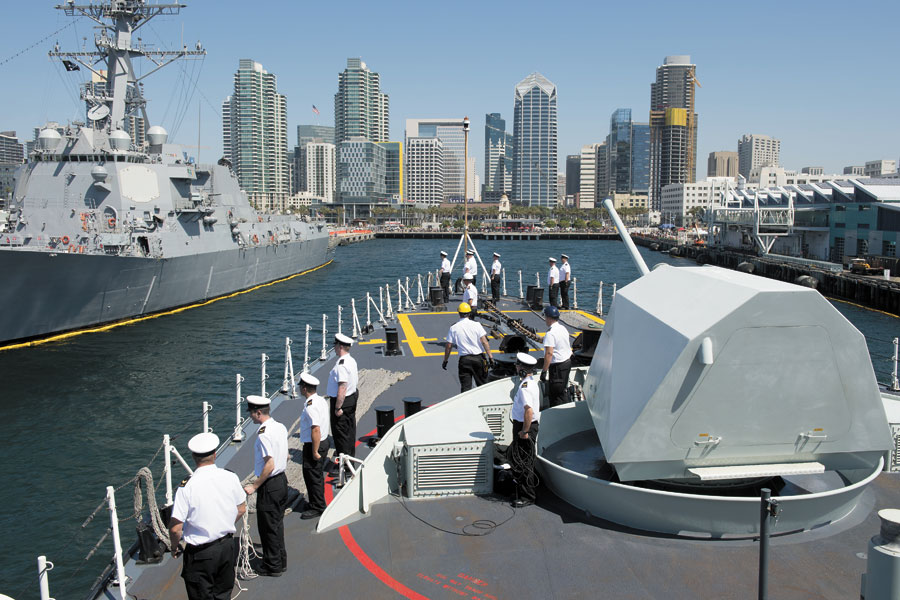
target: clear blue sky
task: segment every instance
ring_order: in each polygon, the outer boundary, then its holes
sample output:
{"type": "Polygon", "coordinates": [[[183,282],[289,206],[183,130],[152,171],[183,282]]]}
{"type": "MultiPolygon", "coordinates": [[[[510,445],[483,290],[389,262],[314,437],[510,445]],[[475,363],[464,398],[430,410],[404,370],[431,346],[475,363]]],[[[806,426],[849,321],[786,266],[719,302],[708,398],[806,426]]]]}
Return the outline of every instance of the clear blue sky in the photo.
{"type": "MultiPolygon", "coordinates": [[[[317,122],[310,106],[320,108],[319,124],[333,125],[333,96],[347,57],[360,57],[382,77],[382,89],[390,95],[391,139],[402,139],[406,118],[471,116],[470,152],[482,166],[484,113],[501,112],[511,130],[514,85],[534,70],[542,73],[559,87],[559,162],[585,144],[601,141],[607,135],[609,115],[618,107],[632,108],[635,120],[647,121],[650,82],[666,54],[691,54],[702,88],[696,93],[699,119],[698,178],[706,176],[706,156],[714,150],[736,150],[737,139],[744,133],[770,134],[782,141],[782,163],[789,168],[816,165],[837,173],[846,165],[900,157],[900,78],[897,74],[900,2],[706,2],[693,4],[664,2],[421,2],[331,2],[191,0],[178,18],[158,18],[140,32],[146,44],[177,46],[182,35],[189,47],[201,40],[209,54],[201,64],[173,65],[145,80],[151,122],[164,125],[179,143],[197,144],[199,116],[202,161],[221,156],[220,104],[229,91],[240,58],[252,58],[278,76],[279,91],[288,97],[289,146],[296,144],[296,125],[317,122]],[[192,72],[200,90],[184,82],[192,72]],[[178,108],[183,116],[176,131],[178,108]]],[[[77,49],[92,32],[89,22],[83,19],[18,57],[0,65],[0,130],[16,130],[22,140],[43,121],[84,118],[75,87],[85,72],[68,74],[45,55],[57,39],[63,49],[77,49]]],[[[61,0],[32,0],[4,5],[1,62],[71,21],[53,6],[61,0]]]]}

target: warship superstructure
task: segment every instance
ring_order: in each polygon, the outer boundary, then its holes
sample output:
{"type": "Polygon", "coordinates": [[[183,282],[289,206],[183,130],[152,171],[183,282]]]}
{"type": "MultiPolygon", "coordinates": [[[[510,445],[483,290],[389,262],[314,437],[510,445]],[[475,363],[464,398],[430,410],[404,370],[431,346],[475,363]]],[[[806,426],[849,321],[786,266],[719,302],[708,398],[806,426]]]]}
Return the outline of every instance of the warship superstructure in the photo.
{"type": "Polygon", "coordinates": [[[184,4],[150,4],[144,0],[112,0],[81,5],[71,2],[57,7],[70,16],[87,17],[99,25],[95,39],[96,51],[61,52],[57,47],[49,56],[63,60],[67,71],[82,67],[95,75],[80,94],[87,105],[86,122],[42,128],[28,163],[19,169],[14,194],[5,210],[0,211],[0,270],[5,276],[0,292],[0,342],[27,339],[136,317],[215,298],[316,268],[330,261],[329,235],[324,222],[287,215],[262,214],[253,209],[226,159],[214,165],[196,164],[180,146],[168,143],[168,133],[158,125],[147,128],[145,136],[129,136],[135,122],[150,124],[141,90],[143,78],[175,60],[205,54],[204,49],[150,50],[131,35],[155,16],[177,14],[184,4]],[[153,61],[151,72],[138,77],[132,64],[137,57],[153,61]]]}

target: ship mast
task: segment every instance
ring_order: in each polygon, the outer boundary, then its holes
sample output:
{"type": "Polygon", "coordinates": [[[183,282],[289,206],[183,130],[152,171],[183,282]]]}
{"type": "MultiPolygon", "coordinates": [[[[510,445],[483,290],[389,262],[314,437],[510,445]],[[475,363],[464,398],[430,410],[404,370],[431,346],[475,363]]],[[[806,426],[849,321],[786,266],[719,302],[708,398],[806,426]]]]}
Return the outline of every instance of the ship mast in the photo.
{"type": "Polygon", "coordinates": [[[103,85],[86,84],[82,97],[88,105],[88,116],[96,128],[111,131],[125,128],[124,119],[140,111],[145,123],[149,123],[146,113],[146,101],[142,96],[139,84],[145,78],[178,59],[187,56],[199,56],[207,54],[198,43],[194,50],[183,49],[172,51],[147,49],[139,39],[133,44],[134,32],[158,15],[177,15],[185,4],[149,4],[144,0],[108,0],[102,3],[76,4],[74,0],[69,0],[66,4],[55,6],[69,16],[84,16],[97,23],[99,31],[95,36],[96,51],[60,52],[58,46],[48,54],[63,60],[68,70],[77,69],[72,60],[91,71],[103,85]],[[136,76],[133,64],[134,57],[147,59],[157,66],[141,77],[136,76]],[[105,73],[100,65],[105,61],[105,73]]]}

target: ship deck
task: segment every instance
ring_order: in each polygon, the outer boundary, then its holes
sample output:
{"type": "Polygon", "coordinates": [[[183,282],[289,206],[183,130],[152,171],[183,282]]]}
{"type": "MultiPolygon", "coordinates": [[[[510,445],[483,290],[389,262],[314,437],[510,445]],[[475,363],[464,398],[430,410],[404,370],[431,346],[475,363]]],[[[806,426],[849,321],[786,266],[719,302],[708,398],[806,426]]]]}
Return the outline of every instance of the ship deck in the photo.
{"type": "MultiPolygon", "coordinates": [[[[409,501],[392,498],[372,506],[370,515],[332,530],[316,533],[316,520],[301,520],[297,511],[284,517],[289,570],[280,578],[262,577],[241,581],[241,597],[250,600],[275,597],[304,597],[311,594],[344,597],[436,599],[455,598],[684,598],[746,598],[756,594],[758,569],[758,543],[753,540],[710,540],[681,538],[632,530],[595,518],[566,504],[542,486],[536,505],[515,510],[500,496],[468,496],[409,501]]],[[[900,505],[900,477],[883,473],[867,490],[860,505],[845,519],[813,531],[780,536],[776,521],[770,554],[769,589],[775,598],[858,598],[869,539],[880,530],[876,510],[900,505]]],[[[405,397],[418,397],[425,407],[459,392],[453,357],[447,372],[441,369],[444,335],[456,318],[454,299],[446,311],[427,309],[399,314],[391,325],[399,327],[402,355],[385,355],[385,330],[379,325],[351,349],[361,371],[383,369],[402,378],[376,397],[368,398],[361,387],[358,434],[363,441],[376,430],[375,407],[392,406],[398,419],[403,415],[405,397]]],[[[144,566],[128,563],[128,594],[136,598],[176,600],[187,598],[180,576],[181,560],[167,556],[160,565],[144,566]]],[[[541,334],[545,328],[542,318],[515,298],[504,298],[497,308],[541,334]]],[[[235,443],[222,457],[225,466],[243,476],[252,470],[252,445],[235,443]]],[[[298,423],[302,402],[283,397],[274,403],[273,417],[289,425],[298,423]]],[[[571,310],[562,319],[574,325],[600,321],[595,315],[571,310]]],[[[334,358],[319,363],[320,374],[328,373],[334,358]]],[[[334,480],[327,478],[326,499],[332,500],[334,480]]],[[[369,448],[360,440],[357,456],[365,456],[369,448]]],[[[117,587],[106,589],[107,597],[118,598],[117,587]]],[[[491,347],[497,353],[500,341],[492,336],[491,347]]],[[[258,540],[252,515],[252,539],[258,540]]]]}

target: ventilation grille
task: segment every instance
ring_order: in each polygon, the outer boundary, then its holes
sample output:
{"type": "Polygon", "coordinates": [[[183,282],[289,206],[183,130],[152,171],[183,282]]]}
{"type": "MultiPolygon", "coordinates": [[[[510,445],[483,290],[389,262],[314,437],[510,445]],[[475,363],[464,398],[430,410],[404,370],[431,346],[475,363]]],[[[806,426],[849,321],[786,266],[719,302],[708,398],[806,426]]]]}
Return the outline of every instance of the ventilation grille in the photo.
{"type": "Polygon", "coordinates": [[[412,476],[411,497],[436,496],[483,493],[490,493],[493,484],[490,466],[490,443],[469,443],[465,444],[441,445],[409,448],[412,462],[412,476]]]}
{"type": "Polygon", "coordinates": [[[496,444],[503,445],[508,445],[511,441],[511,426],[509,423],[510,405],[489,406],[481,406],[482,414],[491,432],[494,436],[496,444]]]}
{"type": "Polygon", "coordinates": [[[894,443],[890,453],[890,459],[887,468],[888,472],[900,472],[900,424],[891,424],[891,429],[894,443]]]}

